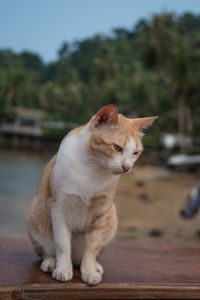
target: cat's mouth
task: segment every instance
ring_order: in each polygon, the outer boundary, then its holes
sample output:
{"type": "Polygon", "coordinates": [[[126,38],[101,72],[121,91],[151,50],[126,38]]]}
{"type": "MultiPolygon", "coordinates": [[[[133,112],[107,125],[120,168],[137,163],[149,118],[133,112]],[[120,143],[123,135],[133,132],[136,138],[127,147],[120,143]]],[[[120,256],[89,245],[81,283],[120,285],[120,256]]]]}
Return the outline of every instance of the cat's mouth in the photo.
{"type": "Polygon", "coordinates": [[[132,170],[132,168],[128,170],[120,169],[115,169],[111,170],[114,175],[120,175],[130,173],[132,170]]]}

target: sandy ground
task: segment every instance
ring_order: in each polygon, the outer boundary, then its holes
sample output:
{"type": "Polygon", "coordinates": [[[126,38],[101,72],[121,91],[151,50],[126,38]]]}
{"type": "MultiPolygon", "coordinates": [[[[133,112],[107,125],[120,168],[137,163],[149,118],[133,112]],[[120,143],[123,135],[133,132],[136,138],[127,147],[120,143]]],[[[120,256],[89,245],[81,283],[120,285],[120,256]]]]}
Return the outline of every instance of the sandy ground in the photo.
{"type": "Polygon", "coordinates": [[[121,177],[116,195],[116,200],[118,209],[119,223],[119,229],[117,237],[122,238],[140,239],[142,240],[157,239],[167,241],[173,241],[200,242],[200,211],[195,218],[188,220],[182,219],[180,216],[180,210],[184,205],[187,196],[198,179],[198,175],[194,173],[173,172],[168,170],[152,167],[137,167],[133,174],[127,175],[121,177]]]}

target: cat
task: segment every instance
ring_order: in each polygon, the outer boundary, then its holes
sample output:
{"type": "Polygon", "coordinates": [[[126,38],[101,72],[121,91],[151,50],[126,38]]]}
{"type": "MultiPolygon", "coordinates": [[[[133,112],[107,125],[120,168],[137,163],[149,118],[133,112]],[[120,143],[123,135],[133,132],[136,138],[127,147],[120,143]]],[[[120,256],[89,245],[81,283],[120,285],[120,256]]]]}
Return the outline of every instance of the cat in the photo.
{"type": "Polygon", "coordinates": [[[141,142],[143,130],[149,127],[158,117],[150,117],[129,119],[119,113],[115,105],[111,104],[101,108],[90,120],[87,124],[69,132],[62,142],[57,153],[49,162],[45,168],[40,184],[37,196],[34,198],[27,221],[27,228],[30,239],[36,252],[42,259],[41,268],[42,272],[52,272],[52,278],[62,281],[70,281],[73,276],[73,265],[80,266],[82,280],[90,285],[95,285],[101,282],[104,268],[96,261],[103,249],[115,235],[118,224],[114,196],[119,177],[122,174],[131,172],[135,162],[139,157],[143,149],[141,142]]]}

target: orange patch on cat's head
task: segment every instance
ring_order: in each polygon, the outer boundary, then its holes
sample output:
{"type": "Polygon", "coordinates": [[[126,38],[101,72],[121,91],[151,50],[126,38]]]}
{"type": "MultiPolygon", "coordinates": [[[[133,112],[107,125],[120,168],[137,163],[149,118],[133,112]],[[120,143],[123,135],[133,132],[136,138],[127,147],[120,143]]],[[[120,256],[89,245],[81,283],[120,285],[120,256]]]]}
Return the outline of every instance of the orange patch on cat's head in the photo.
{"type": "Polygon", "coordinates": [[[131,119],[127,118],[121,114],[118,113],[118,109],[115,105],[111,104],[101,108],[96,114],[90,121],[91,135],[89,143],[89,147],[92,152],[103,153],[110,156],[114,156],[117,150],[112,146],[115,144],[119,145],[123,149],[130,138],[133,138],[136,144],[136,148],[141,152],[142,148],[142,144],[141,139],[143,130],[151,126],[158,117],[151,117],[131,119]]]}

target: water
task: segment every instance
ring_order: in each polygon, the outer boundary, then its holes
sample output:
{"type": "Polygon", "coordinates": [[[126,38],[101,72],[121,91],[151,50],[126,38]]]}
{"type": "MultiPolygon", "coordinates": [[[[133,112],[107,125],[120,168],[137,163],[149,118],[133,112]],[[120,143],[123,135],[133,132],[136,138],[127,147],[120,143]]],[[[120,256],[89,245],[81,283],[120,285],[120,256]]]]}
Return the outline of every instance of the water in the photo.
{"type": "Polygon", "coordinates": [[[36,154],[31,153],[31,151],[27,152],[10,151],[6,150],[1,150],[0,153],[0,237],[22,237],[26,235],[26,216],[32,200],[36,193],[39,179],[41,175],[42,170],[46,162],[47,162],[51,155],[41,155],[40,153],[36,154]]]}

